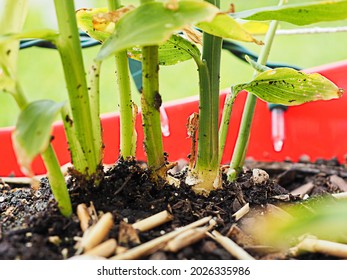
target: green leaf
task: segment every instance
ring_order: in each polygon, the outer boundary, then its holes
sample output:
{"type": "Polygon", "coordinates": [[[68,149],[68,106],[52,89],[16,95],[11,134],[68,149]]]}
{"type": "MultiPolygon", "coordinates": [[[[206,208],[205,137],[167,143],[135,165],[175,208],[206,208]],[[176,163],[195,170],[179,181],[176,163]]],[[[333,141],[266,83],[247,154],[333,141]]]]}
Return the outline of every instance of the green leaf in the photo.
{"type": "Polygon", "coordinates": [[[224,38],[247,42],[254,42],[260,45],[260,42],[258,41],[249,33],[234,19],[227,14],[220,13],[215,16],[213,20],[209,22],[199,22],[196,26],[202,30],[212,35],[224,38]]]}
{"type": "MultiPolygon", "coordinates": [[[[159,46],[159,64],[163,66],[167,66],[174,65],[181,62],[194,58],[194,60],[199,62],[201,54],[197,46],[189,41],[178,35],[175,34],[170,37],[171,38],[159,46]]],[[[135,48],[128,49],[127,53],[130,58],[140,61],[142,60],[142,53],[141,48],[135,48]]]]}
{"type": "Polygon", "coordinates": [[[49,100],[40,100],[30,103],[20,114],[16,126],[16,128],[12,135],[13,143],[19,163],[22,167],[24,172],[29,175],[32,175],[30,166],[33,159],[39,154],[46,150],[50,142],[51,136],[52,124],[63,106],[64,106],[64,102],[59,103],[49,100]]]}
{"type": "Polygon", "coordinates": [[[169,40],[168,40],[163,44],[159,46],[159,64],[167,66],[176,64],[193,58],[196,60],[200,60],[200,51],[196,45],[178,35],[172,35],[169,40]]]}
{"type": "Polygon", "coordinates": [[[347,18],[347,1],[321,1],[323,2],[306,3],[294,4],[279,6],[259,8],[260,9],[254,9],[232,14],[233,18],[241,18],[251,20],[258,20],[262,21],[271,20],[275,20],[288,22],[297,25],[305,25],[320,22],[327,21],[331,21],[342,20],[347,18]]]}
{"type": "Polygon", "coordinates": [[[106,28],[102,30],[95,29],[95,27],[93,23],[93,17],[99,14],[105,14],[109,11],[108,10],[107,8],[96,8],[92,9],[81,9],[76,12],[76,16],[78,24],[78,27],[88,34],[92,38],[101,42],[103,42],[109,37],[112,32],[109,31],[110,28],[106,28]]]}
{"type": "Polygon", "coordinates": [[[177,9],[170,8],[159,2],[152,2],[144,4],[124,15],[116,24],[114,33],[106,40],[98,54],[97,59],[101,60],[118,51],[130,48],[134,46],[142,46],[159,45],[169,39],[174,32],[181,29],[186,25],[195,24],[199,22],[212,20],[215,15],[219,12],[218,8],[204,1],[183,0],[178,2],[177,9]]]}
{"type": "Polygon", "coordinates": [[[339,88],[329,80],[318,73],[308,74],[288,68],[278,68],[265,71],[261,73],[251,82],[234,86],[234,92],[238,92],[244,89],[252,93],[261,99],[267,102],[289,106],[292,105],[297,105],[312,101],[321,100],[328,100],[341,97],[343,93],[343,90],[339,88]]]}

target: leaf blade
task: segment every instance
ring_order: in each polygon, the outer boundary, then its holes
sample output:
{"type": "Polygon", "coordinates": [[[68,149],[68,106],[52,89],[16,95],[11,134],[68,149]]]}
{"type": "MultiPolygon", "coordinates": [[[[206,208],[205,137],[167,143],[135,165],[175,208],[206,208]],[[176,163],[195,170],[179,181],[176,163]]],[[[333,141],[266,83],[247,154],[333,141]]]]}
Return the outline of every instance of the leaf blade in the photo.
{"type": "Polygon", "coordinates": [[[257,20],[261,21],[276,20],[288,22],[297,25],[305,25],[320,22],[327,21],[331,21],[342,20],[347,18],[347,1],[322,1],[324,2],[294,4],[261,8],[249,10],[231,14],[235,18],[241,18],[249,20],[257,20]]]}
{"type": "Polygon", "coordinates": [[[317,73],[309,74],[289,68],[277,68],[265,71],[261,73],[252,81],[248,83],[238,85],[233,88],[238,92],[244,89],[254,94],[259,98],[267,102],[289,106],[302,104],[308,102],[320,100],[328,100],[342,97],[343,90],[339,88],[332,82],[323,76],[317,73]]]}
{"type": "Polygon", "coordinates": [[[159,46],[159,64],[167,66],[172,65],[194,58],[194,60],[200,60],[200,51],[196,45],[178,35],[172,35],[169,40],[168,40],[163,44],[159,46]]]}
{"type": "Polygon", "coordinates": [[[142,5],[123,16],[116,24],[114,33],[104,43],[97,56],[98,61],[104,59],[114,53],[121,50],[130,48],[134,46],[142,46],[159,45],[166,41],[176,31],[188,24],[194,24],[198,22],[212,20],[214,16],[220,9],[204,1],[184,0],[179,2],[178,9],[171,9],[164,6],[163,3],[156,2],[152,2],[142,5]]]}
{"type": "Polygon", "coordinates": [[[254,42],[260,45],[260,42],[258,41],[249,33],[234,19],[227,14],[223,13],[218,13],[212,21],[199,22],[196,26],[202,30],[212,35],[228,39],[232,39],[240,41],[249,42],[254,42]]]}
{"type": "Polygon", "coordinates": [[[51,135],[51,126],[60,110],[64,106],[65,102],[56,103],[56,102],[49,100],[39,100],[31,103],[21,112],[17,121],[16,127],[12,135],[13,144],[19,162],[24,172],[29,175],[32,175],[30,166],[33,159],[39,154],[45,151],[50,143],[51,135]]]}

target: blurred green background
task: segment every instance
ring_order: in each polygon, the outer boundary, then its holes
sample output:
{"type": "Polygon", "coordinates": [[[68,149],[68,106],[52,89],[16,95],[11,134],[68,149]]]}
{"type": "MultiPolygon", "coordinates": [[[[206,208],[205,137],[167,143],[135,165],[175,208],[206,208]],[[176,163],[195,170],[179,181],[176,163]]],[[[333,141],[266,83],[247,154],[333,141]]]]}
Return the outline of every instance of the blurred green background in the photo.
{"type": "MultiPolygon", "coordinates": [[[[300,35],[277,36],[274,42],[269,61],[287,63],[304,68],[308,68],[341,60],[347,59],[346,45],[347,41],[347,33],[300,35]]],[[[58,101],[67,100],[67,96],[61,63],[57,51],[33,47],[21,51],[19,58],[19,78],[26,94],[31,101],[39,99],[52,99],[58,101]]],[[[160,76],[160,92],[164,102],[198,94],[198,79],[196,66],[192,60],[174,66],[166,67],[161,67],[160,76]]],[[[41,0],[29,0],[30,9],[25,26],[25,30],[32,30],[46,28],[56,28],[53,1],[41,0]]],[[[222,58],[221,81],[221,89],[226,88],[233,84],[248,81],[252,75],[252,69],[245,63],[240,61],[224,50],[222,58]]],[[[116,88],[114,61],[110,58],[104,62],[101,75],[101,113],[117,111],[118,103],[116,88]]],[[[18,114],[18,109],[12,97],[6,94],[0,93],[0,127],[4,127],[14,125],[18,114]]],[[[237,11],[269,5],[276,5],[278,1],[268,0],[234,0],[233,2],[237,11]]],[[[107,5],[106,0],[84,1],[75,1],[77,8],[103,7],[107,5]]],[[[83,50],[86,69],[90,66],[99,48],[98,46],[83,50]]],[[[330,23],[320,23],[308,27],[346,26],[347,21],[341,21],[330,23]]],[[[254,52],[259,53],[260,47],[254,44],[242,44],[254,52]]],[[[140,97],[133,84],[133,94],[135,103],[139,104],[140,97]]],[[[299,27],[281,22],[280,28],[286,29],[299,27]]],[[[230,1],[221,0],[222,9],[226,10],[230,4],[230,1]]],[[[138,1],[124,0],[121,3],[138,3],[138,1]]],[[[304,1],[290,0],[290,3],[299,3],[304,1]]]]}

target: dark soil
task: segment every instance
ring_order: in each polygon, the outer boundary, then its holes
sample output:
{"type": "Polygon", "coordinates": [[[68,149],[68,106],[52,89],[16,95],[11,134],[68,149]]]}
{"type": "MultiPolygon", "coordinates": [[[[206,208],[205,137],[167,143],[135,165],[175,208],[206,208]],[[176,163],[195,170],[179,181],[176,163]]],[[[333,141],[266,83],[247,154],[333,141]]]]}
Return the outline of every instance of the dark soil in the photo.
{"type": "MultiPolygon", "coordinates": [[[[76,252],[75,246],[77,238],[82,236],[79,221],[75,213],[77,205],[85,202],[88,206],[92,202],[99,213],[111,212],[114,219],[114,225],[108,236],[118,239],[120,221],[125,221],[130,224],[166,209],[173,214],[173,220],[152,230],[142,233],[138,232],[141,243],[145,242],[206,216],[213,216],[217,222],[216,230],[225,235],[233,224],[237,224],[232,216],[245,202],[249,202],[251,209],[260,209],[269,204],[300,203],[300,198],[287,194],[292,190],[311,181],[314,186],[310,191],[309,196],[319,196],[323,194],[345,191],[342,179],[347,178],[347,170],[344,166],[334,161],[321,161],[314,164],[310,163],[264,163],[248,162],[247,167],[252,168],[256,167],[267,171],[270,175],[270,180],[260,185],[255,185],[251,179],[252,173],[250,169],[241,174],[235,183],[229,184],[224,183],[222,189],[213,192],[207,197],[196,195],[183,182],[179,188],[162,183],[156,186],[149,179],[149,175],[144,166],[133,161],[119,163],[107,171],[100,187],[86,186],[81,187],[77,178],[70,177],[68,185],[73,205],[74,213],[70,219],[60,216],[47,181],[43,178],[40,188],[35,191],[28,186],[10,185],[0,182],[0,259],[62,259],[72,257],[76,252]]],[[[234,259],[231,255],[211,238],[207,237],[197,243],[187,247],[176,253],[161,251],[156,252],[145,258],[155,259],[234,259]]],[[[257,259],[266,258],[285,259],[289,256],[277,253],[265,254],[258,254],[249,250],[250,254],[257,259]]],[[[300,257],[304,259],[327,259],[332,257],[318,254],[307,254],[300,257]]],[[[176,178],[184,178],[185,172],[176,173],[176,178]]],[[[137,245],[130,243],[120,245],[131,247],[137,245]]],[[[238,243],[247,249],[245,244],[238,243]]]]}

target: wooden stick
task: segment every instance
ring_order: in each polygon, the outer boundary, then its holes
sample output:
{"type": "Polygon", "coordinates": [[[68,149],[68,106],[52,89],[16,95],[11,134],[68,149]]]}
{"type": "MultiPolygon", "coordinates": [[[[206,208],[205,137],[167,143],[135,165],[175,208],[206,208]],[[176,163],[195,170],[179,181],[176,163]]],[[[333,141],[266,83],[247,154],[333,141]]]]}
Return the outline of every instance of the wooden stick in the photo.
{"type": "Polygon", "coordinates": [[[340,200],[341,198],[341,200],[343,199],[347,199],[347,192],[344,192],[340,193],[336,193],[332,194],[333,197],[340,200]]]}
{"type": "Polygon", "coordinates": [[[79,218],[80,222],[80,226],[82,231],[85,232],[88,228],[90,225],[91,215],[90,217],[88,209],[86,205],[87,204],[82,203],[77,206],[77,210],[76,210],[78,218],[79,218]]]}
{"type": "Polygon", "coordinates": [[[173,219],[173,215],[171,214],[166,210],[163,211],[158,213],[142,220],[137,222],[132,225],[133,227],[134,228],[139,230],[142,232],[144,232],[152,229],[160,225],[170,221],[173,219]]]}
{"type": "Polygon", "coordinates": [[[129,250],[121,254],[115,256],[110,259],[117,260],[126,260],[137,259],[141,257],[149,255],[162,248],[166,245],[168,241],[180,234],[190,229],[198,227],[205,224],[211,220],[211,217],[206,217],[201,219],[183,227],[175,230],[171,232],[159,237],[140,245],[129,250]]]}
{"type": "Polygon", "coordinates": [[[32,182],[32,178],[26,177],[1,177],[1,178],[4,183],[11,184],[19,184],[30,185],[32,182]]]}
{"type": "Polygon", "coordinates": [[[291,254],[295,256],[296,256],[304,252],[320,253],[329,255],[342,258],[347,258],[347,244],[345,244],[324,240],[320,240],[315,238],[309,237],[307,237],[301,241],[296,247],[290,249],[291,254]]]}
{"type": "Polygon", "coordinates": [[[239,246],[229,238],[220,234],[218,231],[214,230],[209,236],[221,245],[233,256],[237,259],[242,260],[253,260],[255,259],[242,248],[239,246]]]}
{"type": "Polygon", "coordinates": [[[86,252],[82,255],[89,255],[103,257],[107,258],[108,257],[112,255],[116,252],[117,244],[116,240],[114,239],[110,239],[100,244],[86,252]]]}
{"type": "Polygon", "coordinates": [[[206,237],[206,233],[213,228],[216,224],[215,220],[210,220],[213,221],[209,226],[196,228],[188,230],[180,234],[168,242],[169,243],[165,246],[165,250],[170,251],[175,253],[188,246],[193,244],[197,242],[203,238],[206,237]]]}
{"type": "Polygon", "coordinates": [[[295,195],[299,195],[301,199],[302,198],[303,198],[305,194],[306,194],[311,191],[314,187],[314,184],[312,182],[308,182],[310,183],[307,183],[297,188],[292,191],[291,190],[291,194],[295,196],[295,195]]]}
{"type": "Polygon", "coordinates": [[[249,203],[246,203],[246,204],[231,216],[234,217],[235,221],[238,221],[239,220],[244,216],[250,211],[249,203]]]}
{"type": "Polygon", "coordinates": [[[87,230],[81,241],[81,248],[86,252],[90,250],[103,241],[109,232],[113,225],[113,218],[111,213],[107,213],[103,215],[102,215],[98,222],[87,230]]]}

